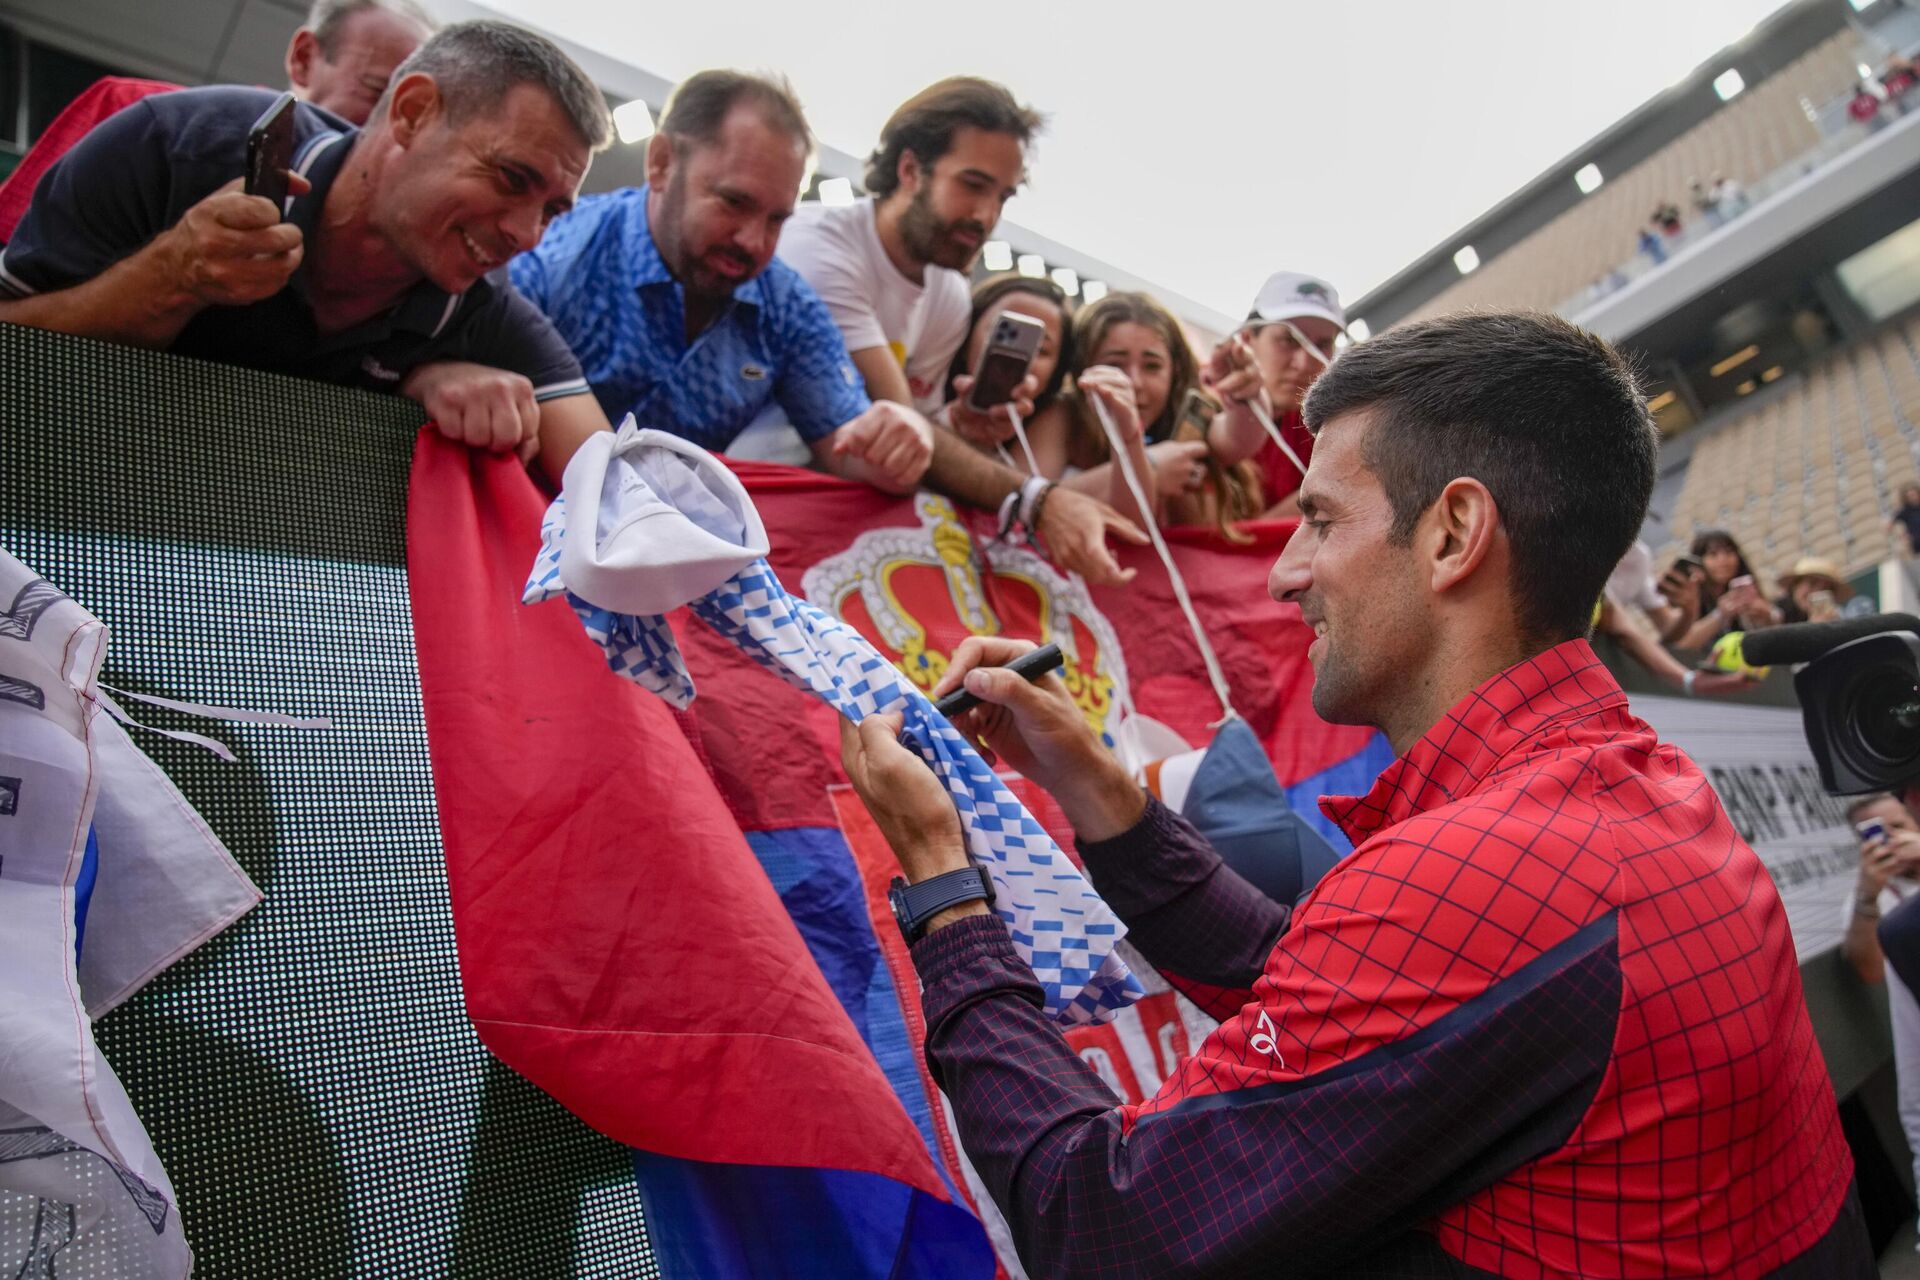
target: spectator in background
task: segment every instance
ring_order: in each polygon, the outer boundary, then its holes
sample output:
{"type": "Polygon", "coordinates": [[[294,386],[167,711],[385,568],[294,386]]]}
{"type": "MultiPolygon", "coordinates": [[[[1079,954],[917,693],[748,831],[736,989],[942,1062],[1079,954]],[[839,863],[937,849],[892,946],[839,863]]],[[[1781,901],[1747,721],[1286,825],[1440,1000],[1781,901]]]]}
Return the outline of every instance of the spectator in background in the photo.
{"type": "Polygon", "coordinates": [[[1920,1002],[1884,958],[1877,932],[1881,919],[1920,890],[1920,826],[1900,797],[1879,792],[1851,800],[1845,814],[1860,843],[1860,869],[1856,885],[1844,908],[1844,930],[1840,952],[1865,984],[1886,984],[1896,1076],[1897,1110],[1916,1167],[1920,1174],[1920,1002]]]}
{"type": "Polygon", "coordinates": [[[952,357],[945,381],[946,402],[935,421],[959,431],[961,435],[1017,469],[1026,469],[1025,459],[1015,457],[996,420],[981,429],[978,416],[964,403],[973,383],[973,374],[998,317],[1011,312],[1040,322],[1045,331],[1028,369],[1029,394],[1023,419],[1028,429],[1060,412],[1059,403],[1072,364],[1071,327],[1066,294],[1053,280],[1006,273],[984,279],[972,291],[968,337],[952,357]]]}
{"type": "MultiPolygon", "coordinates": [[[[285,58],[291,87],[300,98],[357,126],[363,125],[395,68],[435,29],[431,18],[411,0],[316,0],[305,24],[294,34],[285,58]]],[[[0,185],[0,245],[10,240],[45,172],[97,124],[144,97],[181,88],[171,82],[107,76],[87,88],[62,110],[0,185]]]]}
{"type": "MultiPolygon", "coordinates": [[[[1118,506],[1123,482],[1111,466],[1111,449],[1091,402],[1096,394],[1107,406],[1129,447],[1136,445],[1113,410],[1115,397],[1130,399],[1139,420],[1138,452],[1134,461],[1162,524],[1211,524],[1232,535],[1228,525],[1261,513],[1259,475],[1248,462],[1221,463],[1219,441],[1227,430],[1260,431],[1256,423],[1227,428],[1223,420],[1251,417],[1244,400],[1228,399],[1225,410],[1204,386],[1201,366],[1175,316],[1145,293],[1116,291],[1081,309],[1074,322],[1074,348],[1082,364],[1057,437],[1035,444],[1045,466],[1058,457],[1070,485],[1110,494],[1118,506]]],[[[1259,374],[1243,344],[1244,371],[1237,386],[1257,388],[1259,374]]]]}
{"type": "Polygon", "coordinates": [[[1870,132],[1878,131],[1886,123],[1881,113],[1882,102],[1865,80],[1856,83],[1856,91],[1848,106],[1848,114],[1851,119],[1866,126],[1870,132]]]}
{"type": "Polygon", "coordinates": [[[814,142],[800,106],[783,80],[712,69],[692,75],[673,92],[646,152],[648,185],[585,198],[538,247],[512,263],[512,280],[551,320],[582,362],[588,383],[611,421],[632,413],[639,426],[672,433],[718,453],[772,403],[777,403],[819,466],[892,492],[912,492],[932,454],[932,427],[911,407],[871,403],[824,304],[793,269],[774,256],[783,225],[792,214],[814,142]]]}
{"type": "Polygon", "coordinates": [[[1782,594],[1774,603],[1781,622],[1787,623],[1832,621],[1844,617],[1859,617],[1875,612],[1872,601],[1856,594],[1833,561],[1819,557],[1802,557],[1781,580],[1782,594]]]}
{"type": "Polygon", "coordinates": [[[946,369],[967,335],[970,306],[966,273],[1026,176],[1027,148],[1041,127],[1041,117],[1000,85],[972,77],[953,77],[934,84],[900,106],[886,123],[865,172],[868,197],[842,207],[805,204],[784,232],[781,254],[810,283],[826,303],[872,395],[933,413],[942,406],[946,369]]]}
{"type": "Polygon", "coordinates": [[[1881,83],[1888,95],[1888,101],[1899,114],[1905,114],[1909,108],[1910,99],[1909,92],[1915,85],[1917,77],[1911,60],[1897,53],[1888,58],[1881,76],[1881,83]]]}
{"type": "MultiPolygon", "coordinates": [[[[1326,281],[1300,273],[1281,271],[1270,276],[1258,292],[1240,333],[1250,342],[1258,363],[1276,427],[1303,465],[1311,461],[1313,438],[1301,423],[1300,406],[1308,390],[1335,355],[1337,340],[1346,333],[1346,318],[1337,293],[1326,281]]],[[[1296,494],[1302,478],[1299,468],[1265,435],[1251,460],[1261,479],[1262,514],[1268,518],[1290,517],[1298,513],[1296,494]]]]}
{"type": "Polygon", "coordinates": [[[1749,563],[1730,532],[1712,529],[1697,534],[1689,550],[1694,563],[1677,565],[1662,581],[1661,590],[1679,611],[1675,626],[1662,638],[1683,650],[1704,650],[1726,633],[1755,629],[1779,623],[1779,615],[1768,602],[1749,563]]]}
{"type": "Polygon", "coordinates": [[[1744,187],[1735,179],[1716,173],[1711,187],[1712,197],[1719,210],[1722,220],[1729,220],[1744,212],[1746,205],[1744,187]]]}
{"type": "MultiPolygon", "coordinates": [[[[865,171],[868,197],[843,207],[804,203],[783,233],[779,251],[824,300],[872,397],[936,413],[945,399],[947,369],[967,336],[971,309],[965,273],[1025,177],[1028,148],[1043,119],[999,84],[970,76],[941,80],[902,104],[887,121],[865,171]]],[[[958,500],[988,510],[1000,510],[1016,494],[1022,519],[1031,515],[1053,560],[1098,585],[1117,585],[1131,579],[1106,548],[1107,535],[1144,543],[1146,534],[1108,505],[1071,489],[1044,499],[1050,483],[1006,464],[951,432],[937,432],[925,484],[958,500]]],[[[756,424],[747,456],[783,456],[777,424],[756,424]]],[[[996,410],[998,443],[1012,436],[1011,418],[996,410]]]]}
{"type": "Polygon", "coordinates": [[[431,17],[411,0],[315,0],[306,23],[294,34],[284,58],[289,84],[298,97],[357,126],[366,124],[395,71],[437,27],[431,17]]]}
{"type": "Polygon", "coordinates": [[[1650,227],[1643,227],[1638,233],[1638,249],[1648,257],[1655,266],[1662,264],[1667,260],[1667,251],[1663,238],[1650,227]]]}
{"type": "Polygon", "coordinates": [[[1909,483],[1900,490],[1900,505],[1888,522],[1889,533],[1893,536],[1896,547],[1903,555],[1910,558],[1920,553],[1920,484],[1909,483]]]}
{"type": "Polygon", "coordinates": [[[1679,236],[1683,228],[1680,207],[1671,200],[1666,200],[1657,205],[1651,217],[1651,222],[1669,239],[1679,236]]]}
{"type": "Polygon", "coordinates": [[[1679,620],[1681,611],[1666,599],[1654,578],[1652,551],[1644,541],[1636,540],[1611,572],[1595,613],[1594,630],[1612,637],[1630,658],[1673,690],[1688,696],[1714,696],[1747,689],[1753,682],[1749,672],[1692,671],[1678,661],[1661,646],[1659,637],[1679,620]]]}
{"type": "Polygon", "coordinates": [[[541,447],[542,461],[556,479],[576,444],[606,424],[565,344],[534,306],[487,275],[538,241],[549,221],[571,205],[594,151],[610,139],[610,119],[599,88],[550,41],[502,22],[470,22],[442,29],[403,64],[363,133],[306,104],[294,104],[294,172],[286,212],[240,190],[250,126],[276,98],[271,91],[221,85],[146,98],[99,127],[52,167],[0,261],[0,320],[412,396],[447,435],[486,448],[541,447]]]}
{"type": "Polygon", "coordinates": [[[1720,225],[1722,218],[1717,195],[1700,179],[1694,177],[1690,182],[1690,200],[1696,214],[1712,228],[1720,225]]]}

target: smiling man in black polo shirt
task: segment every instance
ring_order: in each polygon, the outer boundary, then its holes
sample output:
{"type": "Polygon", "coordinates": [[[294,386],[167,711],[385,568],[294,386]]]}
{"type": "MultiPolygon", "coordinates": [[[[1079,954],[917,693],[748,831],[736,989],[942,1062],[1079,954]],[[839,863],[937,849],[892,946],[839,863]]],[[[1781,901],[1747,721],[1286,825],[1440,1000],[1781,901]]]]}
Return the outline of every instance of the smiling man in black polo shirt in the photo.
{"type": "Polygon", "coordinates": [[[586,75],[548,40],[504,23],[471,21],[441,30],[402,65],[363,132],[305,104],[295,104],[294,192],[284,211],[240,189],[249,128],[276,98],[268,90],[207,86],[139,101],[96,128],[50,170],[0,260],[0,319],[412,396],[452,438],[498,450],[539,439],[542,464],[556,480],[578,442],[607,424],[571,353],[540,312],[492,273],[538,242],[550,221],[571,206],[591,157],[611,134],[605,102],[586,75]]]}

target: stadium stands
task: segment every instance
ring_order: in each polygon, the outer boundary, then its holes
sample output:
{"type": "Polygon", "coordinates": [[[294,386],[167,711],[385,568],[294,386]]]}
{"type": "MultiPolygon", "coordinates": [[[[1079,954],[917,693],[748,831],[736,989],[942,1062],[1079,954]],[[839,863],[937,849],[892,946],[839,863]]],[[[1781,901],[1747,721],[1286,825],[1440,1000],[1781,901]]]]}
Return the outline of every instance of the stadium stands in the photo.
{"type": "Polygon", "coordinates": [[[1779,72],[1758,83],[1646,161],[1619,175],[1608,175],[1605,185],[1563,216],[1480,267],[1418,308],[1410,318],[1426,318],[1465,308],[1531,306],[1555,311],[1632,258],[1636,237],[1657,204],[1668,199],[1685,206],[1690,181],[1723,174],[1750,188],[1824,143],[1814,119],[1820,105],[1850,90],[1857,79],[1858,33],[1848,29],[1835,34],[1779,72]]]}
{"type": "Polygon", "coordinates": [[[1678,501],[1667,519],[1675,541],[1657,551],[1665,560],[1699,528],[1720,526],[1733,532],[1771,582],[1799,555],[1834,558],[1851,575],[1888,557],[1891,548],[1885,524],[1897,504],[1897,489],[1920,475],[1920,320],[1917,316],[1826,357],[1797,380],[1782,383],[1769,398],[1702,440],[1694,451],[1678,501]]]}

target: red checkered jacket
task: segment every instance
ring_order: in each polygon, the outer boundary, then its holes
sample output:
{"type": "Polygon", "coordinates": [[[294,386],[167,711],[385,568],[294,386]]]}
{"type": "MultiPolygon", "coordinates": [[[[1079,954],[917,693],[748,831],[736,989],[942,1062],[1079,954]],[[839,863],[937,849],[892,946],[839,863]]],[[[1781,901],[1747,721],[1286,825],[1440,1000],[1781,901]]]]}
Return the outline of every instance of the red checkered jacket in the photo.
{"type": "Polygon", "coordinates": [[[1189,825],[1154,802],[1134,831],[1081,849],[1098,888],[1128,921],[1136,946],[1225,1020],[1152,1100],[1122,1107],[1039,1012],[1039,993],[994,917],[966,917],[915,945],[928,1019],[927,1060],[952,1102],[963,1141],[1035,1276],[1385,1275],[1390,1276],[1871,1276],[1875,1274],[1829,1080],[1809,1023],[1783,907],[1757,856],[1741,841],[1698,768],[1628,712],[1625,695],[1582,640],[1510,668],[1474,691],[1358,798],[1322,801],[1357,846],[1290,914],[1231,874],[1189,825]]]}

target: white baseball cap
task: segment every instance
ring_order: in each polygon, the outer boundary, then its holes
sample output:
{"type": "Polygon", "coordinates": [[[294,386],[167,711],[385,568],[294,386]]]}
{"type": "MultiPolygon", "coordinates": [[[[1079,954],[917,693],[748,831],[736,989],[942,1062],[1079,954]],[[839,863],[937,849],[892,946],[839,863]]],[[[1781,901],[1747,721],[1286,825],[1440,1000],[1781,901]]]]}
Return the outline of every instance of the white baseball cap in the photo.
{"type": "Polygon", "coordinates": [[[1345,333],[1346,318],[1337,293],[1331,285],[1318,278],[1295,272],[1277,272],[1269,277],[1259,291],[1247,320],[1248,324],[1313,317],[1329,320],[1345,333]]]}
{"type": "Polygon", "coordinates": [[[664,614],[711,591],[768,553],[769,541],[762,522],[742,483],[726,466],[693,443],[657,430],[640,430],[630,413],[617,433],[595,432],[576,452],[565,470],[566,526],[559,562],[560,579],[568,590],[598,607],[642,617],[664,614]]]}

